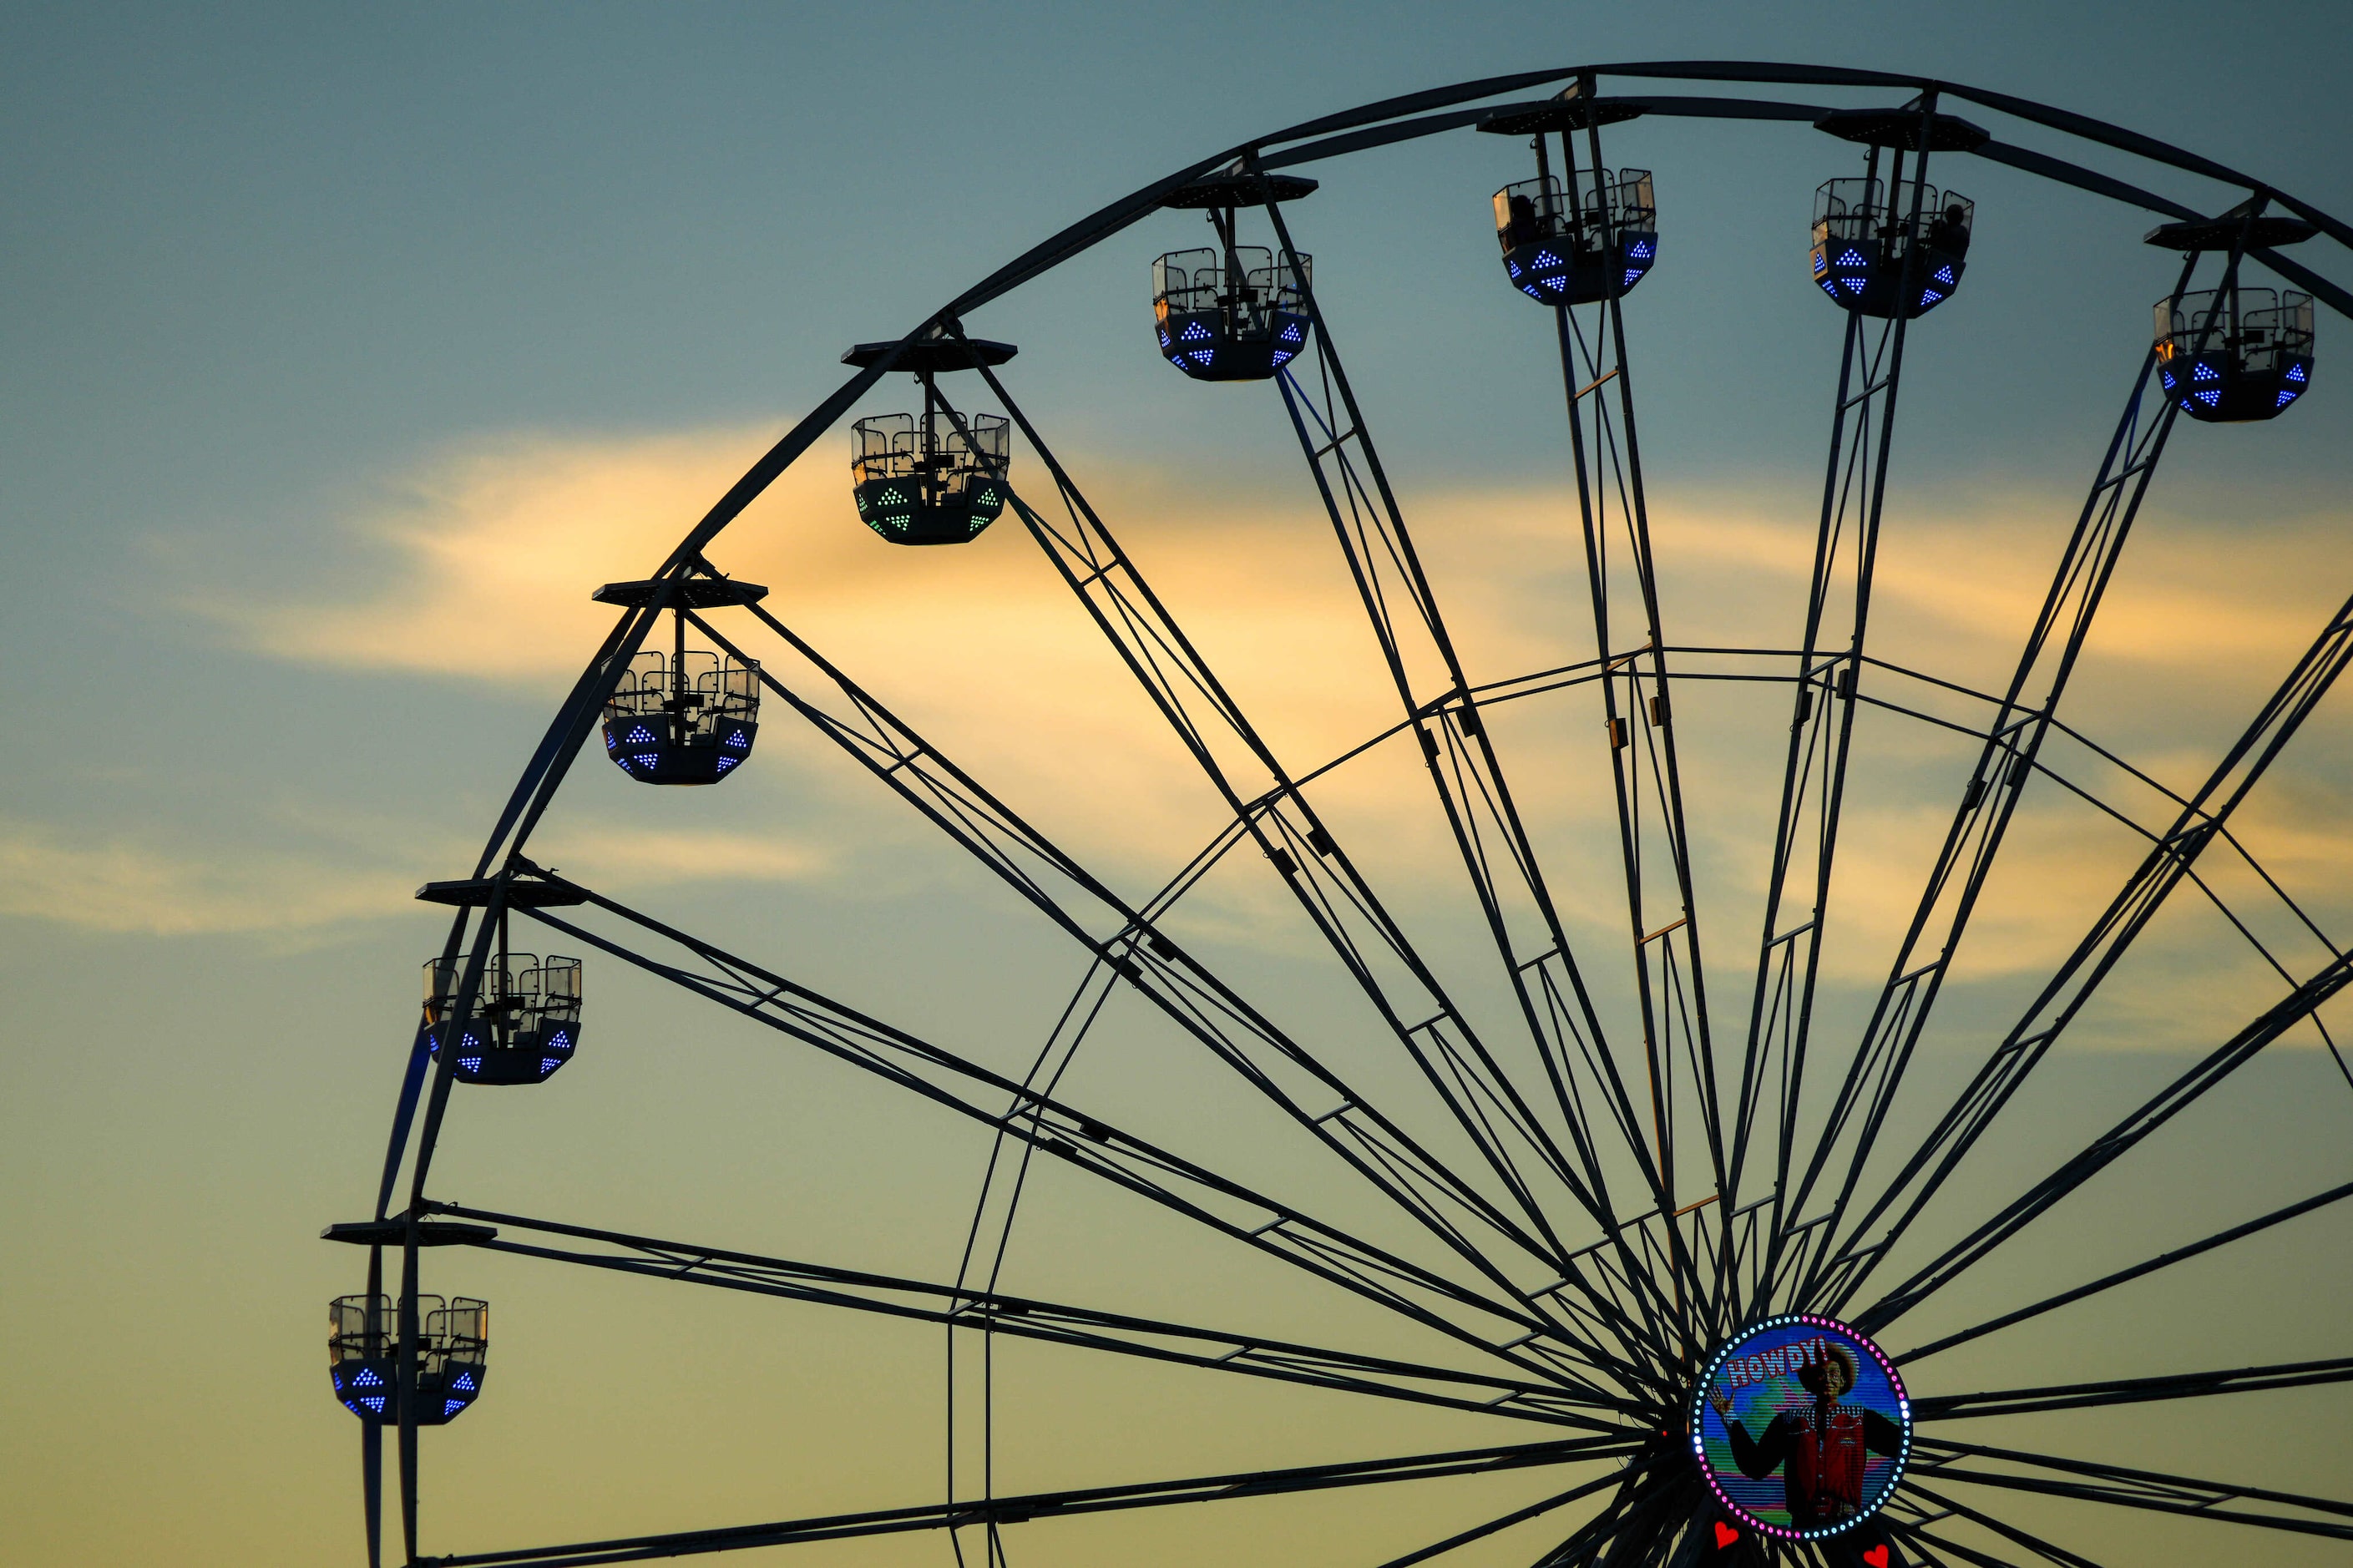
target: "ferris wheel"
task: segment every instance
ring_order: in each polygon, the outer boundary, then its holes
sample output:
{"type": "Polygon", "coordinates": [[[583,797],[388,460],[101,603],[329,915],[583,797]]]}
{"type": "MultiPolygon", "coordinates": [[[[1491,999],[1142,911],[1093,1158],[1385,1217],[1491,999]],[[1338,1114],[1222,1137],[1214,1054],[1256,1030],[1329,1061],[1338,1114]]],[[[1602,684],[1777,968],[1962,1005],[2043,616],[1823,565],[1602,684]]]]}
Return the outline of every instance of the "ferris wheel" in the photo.
{"type": "Polygon", "coordinates": [[[1974,1422],[2353,1381],[2353,1356],[2235,1367],[2160,1365],[2103,1382],[1952,1387],[1939,1357],[2062,1311],[2353,1197],[2353,1179],[1923,1339],[1916,1309],[2035,1248],[2041,1221],[2279,1041],[2305,1037],[2353,1084],[2321,1009],[2353,979],[2353,958],[2255,858],[2233,822],[2353,657],[2353,598],[2325,619],[2204,776],[2165,781],[2073,720],[2063,700],[2168,444],[2288,414],[2314,374],[2315,300],[2353,316],[2353,294],[2296,258],[2315,237],[2353,246],[2353,226],[2198,154],[2059,109],[1922,77],[1794,65],[1669,61],[1528,72],[1388,100],[1222,149],[1064,228],[893,339],[852,347],[849,380],[775,445],[645,578],[596,589],[618,614],[530,757],[470,875],[419,889],[454,912],[412,1037],[372,1216],[326,1232],[366,1249],[365,1288],[332,1305],[332,1396],[359,1418],[369,1562],[380,1562],[387,1436],[398,1549],[409,1563],[584,1565],[918,1531],[993,1568],[1059,1518],[1522,1470],[1545,1476],[1537,1500],[1439,1540],[1401,1540],[1378,1568],[1407,1568],[1525,1528],[1551,1528],[1539,1565],[2089,1563],[2065,1523],[2139,1510],[2222,1522],[2252,1545],[2286,1534],[2353,1541],[2353,1501],[1973,1440],[1974,1422]],[[488,1307],[455,1290],[475,1250],[937,1324],[949,1343],[948,1492],[879,1511],[420,1557],[417,1483],[427,1438],[486,1395],[488,1307]],[[994,1141],[956,1269],[928,1281],[438,1200],[430,1177],[450,1095],[596,1071],[585,973],[642,976],[892,1085],[918,1120],[965,1118],[994,1141]],[[894,374],[913,376],[921,407],[856,418],[841,512],[893,546],[963,545],[1008,516],[1028,534],[1219,801],[1222,827],[1146,897],[1121,890],[721,568],[729,522],[894,374]],[[1888,658],[1870,614],[1909,338],[1969,280],[1977,159],[2157,215],[2147,243],[2181,258],[2138,363],[2114,366],[2115,416],[2033,618],[2005,685],[1982,690],[1888,658]],[[1201,222],[1150,274],[1156,351],[1189,382],[1238,384],[1295,443],[1395,699],[1388,727],[1335,756],[1288,756],[1176,616],[1014,389],[1016,346],[966,331],[975,313],[1134,226],[1201,222]],[[1486,133],[1520,168],[1492,195],[1497,271],[1459,286],[1517,290],[1558,352],[1566,453],[1592,656],[1541,670],[1478,668],[1440,602],[1344,355],[1356,325],[1317,292],[1307,169],[1426,136],[1486,133]],[[1073,989],[1026,1073],[1003,1071],[797,978],[745,939],[634,907],[531,858],[532,836],[584,749],[644,784],[722,786],[756,753],[834,747],[1067,939],[1073,989]],[[1738,647],[1663,612],[1643,471],[1638,295],[1673,243],[1673,178],[1611,160],[1619,127],[1645,117],[1810,125],[1845,172],[1820,183],[1787,284],[1840,340],[1814,542],[1794,641],[1738,647]],[[1001,1492],[987,1454],[993,1383],[970,1376],[1013,1340],[1463,1414],[1494,1425],[1487,1445],[1055,1491],[1001,1492]],[[2162,909],[2207,900],[2275,981],[2267,1000],[2171,1081],[2050,1167],[2005,1172],[2008,1202],[1957,1213],[1996,1131],[2162,909]],[[1005,1259],[1034,1172],[1089,1181],[1396,1324],[1415,1356],[1011,1293],[1005,1259]],[[1958,1089],[1920,1082],[1921,1046],[2024,798],[2062,795],[2138,848],[2085,931],[2014,1011],[1969,1037],[1958,1089]],[[1325,1206],[1082,1101],[1066,1076],[1117,1000],[1154,1016],[1355,1191],[1325,1206]],[[1868,934],[1832,894],[1869,732],[1911,725],[1964,741],[1939,846],[1876,948],[1894,952],[1853,1025],[1822,1005],[1826,959],[1868,934]],[[1289,1026],[1172,919],[1225,866],[1265,878],[1353,1008],[1347,1053],[1289,1026]],[[1725,910],[1701,864],[1693,721],[1717,692],[1763,714],[1776,805],[1757,898],[1725,910]],[[1329,794],[1368,759],[1404,757],[1464,901],[1462,928],[1433,936],[1329,794]],[[1584,751],[1606,786],[1607,863],[1569,866],[1531,822],[1558,775],[1513,754],[1533,725],[1584,751]],[[2061,146],[2080,142],[2244,193],[2209,213],[1991,132],[1965,116],[1990,110],[2061,146]],[[1745,83],[1867,99],[1856,106],[1650,90],[1745,83]]]}

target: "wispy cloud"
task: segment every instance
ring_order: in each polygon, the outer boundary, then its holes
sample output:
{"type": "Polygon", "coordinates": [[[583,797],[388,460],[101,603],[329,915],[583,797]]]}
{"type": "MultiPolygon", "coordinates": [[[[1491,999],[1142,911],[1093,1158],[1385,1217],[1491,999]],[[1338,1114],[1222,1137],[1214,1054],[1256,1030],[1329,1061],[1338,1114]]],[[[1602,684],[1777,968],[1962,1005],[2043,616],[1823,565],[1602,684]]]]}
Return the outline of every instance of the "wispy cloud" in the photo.
{"type": "MultiPolygon", "coordinates": [[[[847,494],[846,452],[822,445],[757,500],[712,551],[724,570],[773,585],[769,606],[1001,794],[1085,855],[1164,873],[1214,832],[1223,809],[1064,587],[1009,518],[970,548],[895,550],[858,528],[847,494]]],[[[207,608],[245,646],[273,657],[558,690],[610,620],[586,595],[598,582],[644,574],[770,437],[744,428],[612,438],[514,437],[441,456],[351,527],[385,565],[364,587],[339,597],[207,608]]],[[[1199,489],[1147,468],[1116,466],[1086,476],[1091,494],[1163,596],[1293,770],[1312,766],[1390,725],[1397,712],[1361,610],[1312,496],[1199,489]]],[[[2331,515],[2275,521],[2265,552],[2237,533],[2152,510],[2095,628],[2071,712],[2193,780],[2228,730],[2198,712],[2248,706],[2292,660],[2319,616],[2279,610],[2321,602],[2310,563],[2327,559],[2331,515]]],[[[2035,614],[2077,500],[1978,487],[1892,512],[1878,570],[1875,643],[1890,656],[1980,686],[2000,686],[2035,614]]],[[[1456,489],[1410,498],[1418,533],[1474,679],[1492,679],[1587,657],[1592,633],[1567,496],[1556,488],[1456,489]]],[[[1787,647],[1796,636],[1813,532],[1808,508],[1774,509],[1742,492],[1674,492],[1652,508],[1672,636],[1787,647]]],[[[2071,945],[2138,850],[2087,837],[2084,820],[2056,807],[2022,816],[1969,953],[1978,973],[2031,971],[2071,945]]],[[[1912,739],[1915,766],[1882,793],[1849,800],[1841,915],[1857,929],[1901,928],[1953,805],[1962,760],[1912,739]]],[[[598,879],[824,876],[847,860],[771,834],[650,834],[614,828],[589,848],[598,879]]],[[[1409,890],[1454,875],[1451,847],[1416,767],[1370,764],[1334,774],[1325,796],[1409,890]]],[[[1583,718],[1525,726],[1525,805],[1556,836],[1609,855],[1605,790],[1567,786],[1583,718]]],[[[2339,799],[2288,790],[2261,817],[2296,887],[2342,886],[2353,868],[2339,799]]],[[[1767,794],[1778,781],[1778,751],[1686,734],[1694,755],[1767,794]]],[[[1756,898],[1769,822],[1718,831],[1720,861],[1752,868],[1727,896],[1756,898]]],[[[777,725],[762,742],[764,770],[806,794],[812,775],[797,726],[777,725]]],[[[120,873],[209,888],[216,921],[269,901],[189,871],[134,873],[120,873]]],[[[1282,900],[1228,888],[1216,925],[1281,920],[1282,900]]],[[[1861,980],[1880,959],[1860,948],[1833,964],[1861,980]]]]}

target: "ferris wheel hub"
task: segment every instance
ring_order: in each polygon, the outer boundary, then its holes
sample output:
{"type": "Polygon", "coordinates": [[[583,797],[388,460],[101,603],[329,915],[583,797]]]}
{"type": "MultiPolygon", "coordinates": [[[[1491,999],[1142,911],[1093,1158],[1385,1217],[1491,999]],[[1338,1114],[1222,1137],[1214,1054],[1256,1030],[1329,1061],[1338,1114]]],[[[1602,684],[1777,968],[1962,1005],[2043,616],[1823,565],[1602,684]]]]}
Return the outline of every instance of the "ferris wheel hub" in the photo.
{"type": "Polygon", "coordinates": [[[1710,1493],[1733,1521],[1776,1540],[1811,1541],[1844,1534],[1869,1521],[1894,1493],[1909,1458],[1913,1426],[1911,1402],[1893,1362],[1873,1342],[1848,1324],[1817,1314],[1792,1313],[1771,1317],[1744,1329],[1711,1353],[1691,1398],[1688,1429],[1693,1454],[1710,1493]]]}

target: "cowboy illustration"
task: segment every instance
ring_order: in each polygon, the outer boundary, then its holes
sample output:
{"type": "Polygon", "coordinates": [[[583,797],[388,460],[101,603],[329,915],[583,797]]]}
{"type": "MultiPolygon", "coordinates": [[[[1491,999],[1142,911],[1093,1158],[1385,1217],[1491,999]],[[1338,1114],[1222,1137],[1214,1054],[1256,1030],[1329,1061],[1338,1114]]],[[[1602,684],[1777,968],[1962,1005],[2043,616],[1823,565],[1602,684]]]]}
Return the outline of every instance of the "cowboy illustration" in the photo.
{"type": "Polygon", "coordinates": [[[1903,1434],[1895,1423],[1875,1411],[1840,1404],[1840,1398],[1856,1385],[1857,1363],[1853,1354],[1841,1346],[1817,1340],[1795,1371],[1798,1381],[1813,1397],[1810,1405],[1781,1409],[1755,1439],[1734,1415],[1728,1394],[1712,1391],[1709,1401],[1726,1428],[1734,1458],[1744,1475],[1760,1480],[1785,1466],[1786,1504],[1793,1527],[1803,1530],[1836,1523],[1862,1511],[1866,1452],[1893,1458],[1902,1450],[1903,1434]]]}

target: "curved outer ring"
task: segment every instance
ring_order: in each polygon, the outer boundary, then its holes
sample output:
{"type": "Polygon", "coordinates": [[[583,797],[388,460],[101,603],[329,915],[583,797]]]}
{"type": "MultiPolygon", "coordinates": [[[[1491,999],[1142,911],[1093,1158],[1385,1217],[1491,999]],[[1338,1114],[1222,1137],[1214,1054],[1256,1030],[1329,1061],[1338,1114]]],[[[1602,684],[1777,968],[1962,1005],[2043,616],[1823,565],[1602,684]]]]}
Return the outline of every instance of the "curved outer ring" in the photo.
{"type": "Polygon", "coordinates": [[[1789,1313],[1768,1318],[1747,1326],[1723,1345],[1710,1358],[1695,1384],[1687,1421],[1694,1457],[1715,1500],[1727,1512],[1759,1531],[1783,1540],[1818,1540],[1842,1533],[1873,1518],[1894,1493],[1906,1468],[1913,1438],[1913,1418],[1908,1393],[1894,1364],[1871,1338],[1844,1322],[1817,1314],[1789,1313]],[[1725,1494],[1705,1456],[1701,1426],[1716,1371],[1736,1348],[1764,1330],[1788,1324],[1806,1324],[1831,1330],[1868,1351],[1882,1367],[1895,1394],[1903,1436],[1902,1447],[1872,1508],[1827,1530],[1802,1531],[1769,1525],[1738,1506],[1725,1494]]]}

